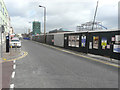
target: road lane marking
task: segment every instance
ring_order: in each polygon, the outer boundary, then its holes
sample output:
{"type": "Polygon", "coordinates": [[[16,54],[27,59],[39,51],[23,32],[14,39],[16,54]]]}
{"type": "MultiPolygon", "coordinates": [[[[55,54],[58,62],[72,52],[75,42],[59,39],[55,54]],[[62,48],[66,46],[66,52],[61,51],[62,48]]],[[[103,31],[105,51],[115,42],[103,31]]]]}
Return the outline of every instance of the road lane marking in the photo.
{"type": "Polygon", "coordinates": [[[89,57],[84,56],[76,53],[72,52],[62,49],[52,46],[45,44],[37,42],[35,42],[45,46],[56,49],[57,50],[68,53],[74,55],[85,58],[89,60],[95,61],[101,63],[111,66],[118,68],[120,68],[120,66],[115,64],[110,63],[103,61],[99,60],[89,57]]]}
{"type": "Polygon", "coordinates": [[[15,76],[15,70],[12,74],[12,78],[16,77],[15,76]]]}
{"type": "Polygon", "coordinates": [[[13,65],[13,69],[15,70],[16,69],[16,65],[13,65]]]}
{"type": "Polygon", "coordinates": [[[14,88],[14,84],[11,84],[10,87],[10,89],[13,89],[14,88]]]}
{"type": "MultiPolygon", "coordinates": [[[[14,63],[13,68],[13,70],[17,69],[16,68],[16,63],[15,65],[16,61],[15,59],[13,62],[14,63]]],[[[15,78],[15,72],[14,70],[12,74],[12,79],[15,78]]],[[[11,84],[10,86],[10,90],[14,88],[14,84],[11,84]]]]}

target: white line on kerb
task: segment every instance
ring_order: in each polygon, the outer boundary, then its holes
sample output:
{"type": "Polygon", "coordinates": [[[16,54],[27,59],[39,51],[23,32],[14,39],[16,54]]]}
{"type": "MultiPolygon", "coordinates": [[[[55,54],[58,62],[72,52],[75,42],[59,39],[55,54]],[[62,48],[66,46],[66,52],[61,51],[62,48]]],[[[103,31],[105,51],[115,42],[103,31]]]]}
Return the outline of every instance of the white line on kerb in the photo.
{"type": "Polygon", "coordinates": [[[10,89],[13,89],[14,88],[14,84],[11,84],[10,87],[10,89]]]}
{"type": "Polygon", "coordinates": [[[12,78],[16,77],[15,76],[15,72],[12,73],[12,78]]]}
{"type": "Polygon", "coordinates": [[[13,65],[13,69],[15,70],[16,69],[16,65],[13,65]]]}

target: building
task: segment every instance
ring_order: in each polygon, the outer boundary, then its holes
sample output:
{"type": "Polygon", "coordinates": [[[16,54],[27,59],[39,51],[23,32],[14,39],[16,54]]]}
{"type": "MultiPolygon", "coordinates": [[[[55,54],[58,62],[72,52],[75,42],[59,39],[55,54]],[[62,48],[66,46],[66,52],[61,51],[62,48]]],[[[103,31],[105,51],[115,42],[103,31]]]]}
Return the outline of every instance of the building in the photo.
{"type": "Polygon", "coordinates": [[[10,27],[9,33],[10,37],[11,40],[15,35],[13,28],[14,27],[10,27]]]}
{"type": "Polygon", "coordinates": [[[48,32],[51,33],[60,33],[69,32],[73,32],[62,28],[59,29],[56,29],[48,32]]]}
{"type": "Polygon", "coordinates": [[[8,35],[10,28],[10,17],[8,13],[7,9],[3,0],[0,0],[0,28],[2,24],[3,26],[4,24],[5,31],[2,36],[3,36],[3,41],[5,41],[6,34],[7,35],[8,35]]]}
{"type": "Polygon", "coordinates": [[[14,32],[13,27],[10,27],[9,34],[14,34],[14,32]]]}
{"type": "Polygon", "coordinates": [[[120,29],[120,2],[119,0],[118,7],[118,29],[120,29]]]}
{"type": "Polygon", "coordinates": [[[34,21],[33,24],[33,35],[36,35],[41,34],[41,23],[38,21],[34,21]]]}

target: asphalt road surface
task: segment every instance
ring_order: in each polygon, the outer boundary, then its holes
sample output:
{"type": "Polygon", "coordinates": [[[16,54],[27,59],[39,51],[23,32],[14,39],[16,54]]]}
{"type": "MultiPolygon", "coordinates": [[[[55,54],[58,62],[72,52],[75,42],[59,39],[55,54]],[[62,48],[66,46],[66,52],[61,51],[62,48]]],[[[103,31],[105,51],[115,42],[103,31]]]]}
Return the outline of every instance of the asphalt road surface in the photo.
{"type": "Polygon", "coordinates": [[[27,51],[28,53],[28,55],[24,58],[20,60],[16,61],[15,77],[11,80],[11,83],[15,85],[15,88],[118,88],[118,69],[114,67],[102,64],[102,63],[92,61],[85,58],[80,57],[70,54],[44,46],[45,45],[41,45],[32,41],[25,41],[25,39],[22,43],[22,50],[27,51]]]}

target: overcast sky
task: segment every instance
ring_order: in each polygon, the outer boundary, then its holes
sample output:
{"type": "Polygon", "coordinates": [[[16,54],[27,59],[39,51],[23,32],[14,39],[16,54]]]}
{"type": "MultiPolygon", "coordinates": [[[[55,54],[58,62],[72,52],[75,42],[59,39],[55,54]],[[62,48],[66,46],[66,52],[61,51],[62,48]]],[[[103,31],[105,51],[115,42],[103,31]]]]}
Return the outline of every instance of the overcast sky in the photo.
{"type": "MultiPolygon", "coordinates": [[[[43,26],[43,8],[40,8],[37,6],[41,5],[45,6],[47,9],[47,31],[54,30],[52,29],[59,28],[64,28],[66,29],[75,31],[76,30],[76,26],[84,23],[90,21],[94,20],[93,19],[94,14],[97,1],[98,0],[4,0],[5,3],[8,10],[9,14],[11,18],[11,23],[16,33],[23,33],[27,30],[25,29],[31,28],[32,24],[28,22],[31,22],[35,20],[40,21],[42,24],[42,28],[43,26]]],[[[105,27],[106,27],[109,29],[114,29],[118,27],[118,6],[118,1],[120,0],[99,0],[99,6],[97,15],[96,19],[97,21],[101,21],[105,27]]],[[[43,32],[43,27],[42,30],[43,32]]]]}

